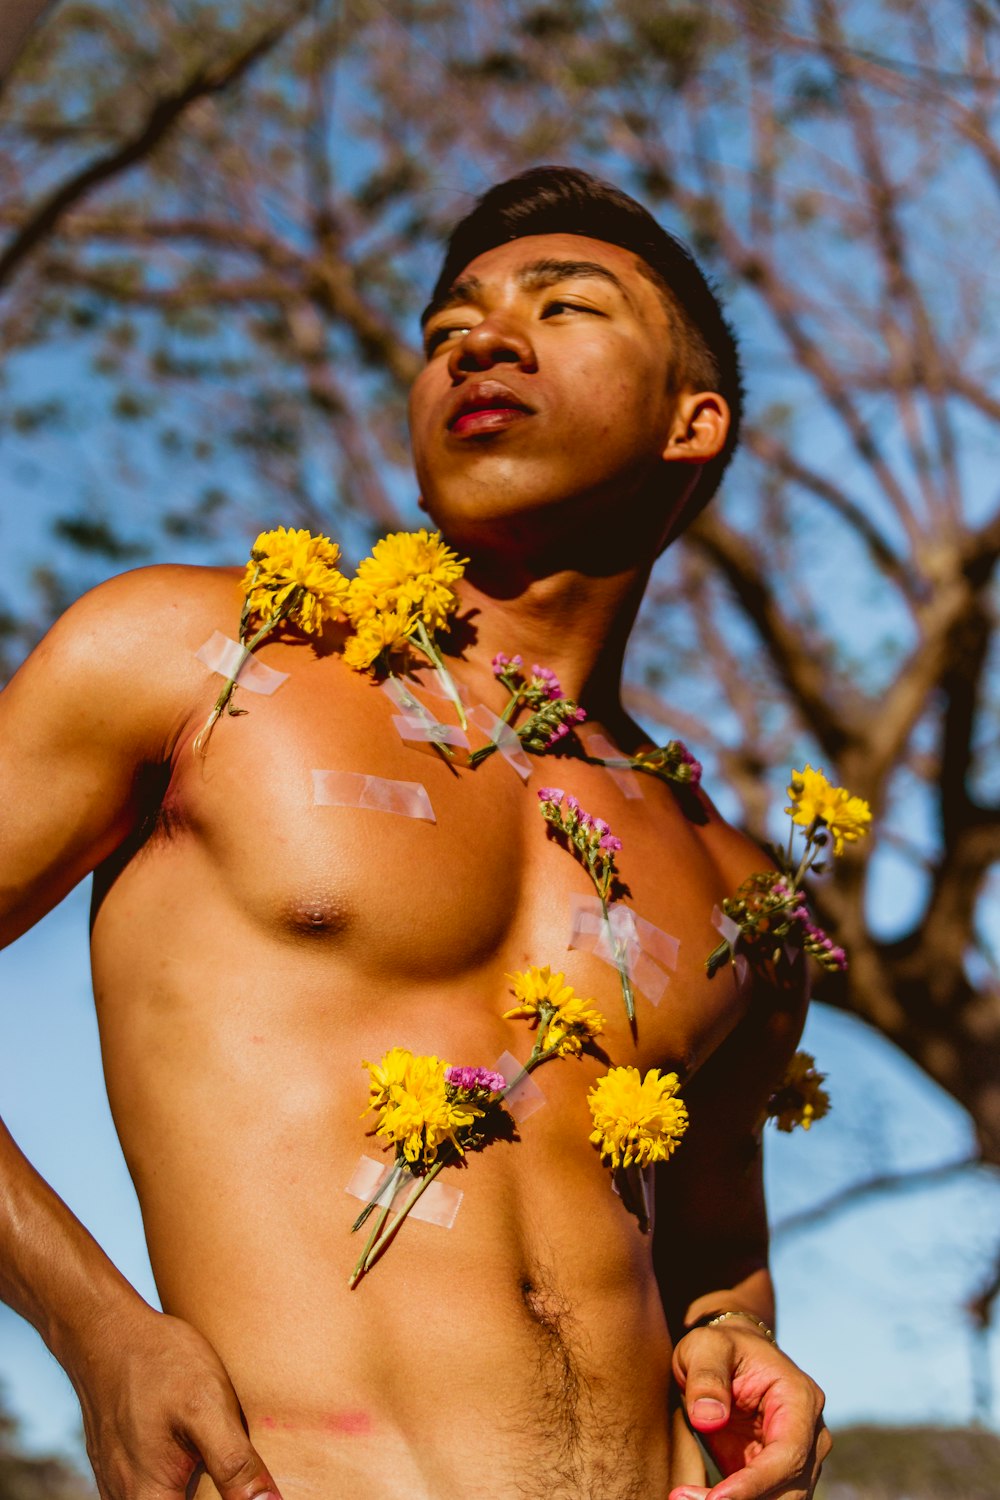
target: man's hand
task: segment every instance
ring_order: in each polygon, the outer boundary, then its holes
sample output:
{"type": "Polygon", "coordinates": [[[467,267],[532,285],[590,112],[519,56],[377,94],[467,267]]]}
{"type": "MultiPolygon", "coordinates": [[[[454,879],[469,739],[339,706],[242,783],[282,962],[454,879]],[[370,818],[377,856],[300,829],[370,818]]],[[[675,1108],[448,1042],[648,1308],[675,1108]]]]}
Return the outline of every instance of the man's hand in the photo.
{"type": "Polygon", "coordinates": [[[123,1326],[118,1322],[91,1345],[72,1373],[83,1411],[87,1450],[97,1479],[101,1500],[185,1500],[193,1473],[203,1467],[224,1500],[281,1500],[276,1485],[247,1436],[238,1399],[222,1363],[208,1342],[189,1323],[145,1309],[123,1326]]]}
{"type": "Polygon", "coordinates": [[[676,1344],[673,1365],[691,1426],[702,1439],[726,1477],[712,1488],[684,1486],[672,1491],[668,1500],[810,1500],[832,1443],[822,1417],[824,1395],[816,1383],[750,1325],[734,1318],[723,1326],[691,1330],[676,1344]]]}

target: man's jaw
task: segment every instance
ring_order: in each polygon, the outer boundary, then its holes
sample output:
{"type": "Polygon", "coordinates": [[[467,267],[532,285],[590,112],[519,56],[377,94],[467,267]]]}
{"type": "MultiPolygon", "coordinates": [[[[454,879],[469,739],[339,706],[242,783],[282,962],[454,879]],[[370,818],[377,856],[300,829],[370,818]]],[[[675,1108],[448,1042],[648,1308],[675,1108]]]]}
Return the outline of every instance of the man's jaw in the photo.
{"type": "Polygon", "coordinates": [[[492,378],[465,383],[454,392],[447,411],[446,424],[449,435],[460,440],[487,436],[504,431],[534,414],[534,409],[507,384],[492,378]]]}

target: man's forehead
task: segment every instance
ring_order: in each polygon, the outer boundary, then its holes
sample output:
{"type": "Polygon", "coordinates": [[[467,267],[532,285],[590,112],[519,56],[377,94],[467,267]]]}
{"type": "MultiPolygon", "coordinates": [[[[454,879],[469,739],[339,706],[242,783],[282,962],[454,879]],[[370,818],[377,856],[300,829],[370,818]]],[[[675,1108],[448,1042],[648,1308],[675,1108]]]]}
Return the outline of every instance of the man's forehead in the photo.
{"type": "Polygon", "coordinates": [[[536,290],[571,277],[593,278],[612,286],[629,302],[641,304],[644,294],[641,288],[650,288],[652,272],[632,251],[612,243],[577,234],[560,233],[527,236],[504,242],[478,255],[466,265],[449,287],[428,306],[422,317],[422,323],[442,309],[460,302],[477,300],[510,281],[528,290],[536,290]]]}

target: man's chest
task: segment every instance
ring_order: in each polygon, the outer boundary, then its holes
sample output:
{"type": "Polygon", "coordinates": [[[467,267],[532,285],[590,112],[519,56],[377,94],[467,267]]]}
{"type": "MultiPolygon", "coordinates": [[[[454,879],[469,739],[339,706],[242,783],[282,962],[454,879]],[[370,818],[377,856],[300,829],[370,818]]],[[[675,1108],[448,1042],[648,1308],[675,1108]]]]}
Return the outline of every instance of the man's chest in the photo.
{"type": "Polygon", "coordinates": [[[727,976],[708,981],[703,960],[716,940],[711,913],[722,892],[700,834],[667,786],[637,772],[624,779],[570,754],[532,757],[526,781],[500,752],[470,769],[400,736],[397,710],[377,688],[349,678],[341,696],[330,692],[331,673],[320,664],[289,681],[271,701],[247,701],[248,715],[221,720],[203,757],[183,752],[167,795],[165,824],[177,833],[150,849],[150,873],[185,860],[209,865],[223,892],[253,926],[286,946],[287,953],[356,977],[363,992],[398,996],[434,989],[443,1005],[500,1007],[508,1000],[509,974],[533,965],[558,970],[608,1017],[609,1033],[634,1060],[696,1063],[733,1023],[735,997],[727,976]],[[581,808],[608,823],[622,843],[604,903],[586,859],[543,818],[538,791],[554,785],[578,799],[581,808]],[[639,1045],[636,1050],[625,1022],[623,979],[635,991],[639,1045]]]}

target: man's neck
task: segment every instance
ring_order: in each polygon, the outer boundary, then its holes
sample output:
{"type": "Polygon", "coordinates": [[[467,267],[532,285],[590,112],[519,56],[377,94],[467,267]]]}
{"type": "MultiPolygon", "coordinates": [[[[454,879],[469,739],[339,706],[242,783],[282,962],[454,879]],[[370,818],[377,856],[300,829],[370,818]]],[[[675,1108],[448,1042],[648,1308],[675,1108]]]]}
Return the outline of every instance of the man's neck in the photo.
{"type": "Polygon", "coordinates": [[[488,676],[495,653],[520,654],[528,670],[536,663],[555,671],[565,695],[583,704],[591,718],[609,724],[621,718],[620,683],[625,648],[649,575],[636,569],[596,576],[568,569],[535,574],[522,568],[500,567],[494,557],[485,565],[472,559],[461,586],[462,602],[458,616],[468,626],[469,642],[462,653],[476,678],[488,676]]]}

